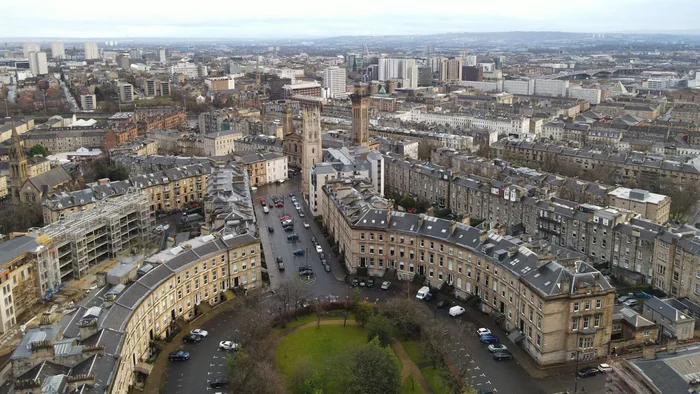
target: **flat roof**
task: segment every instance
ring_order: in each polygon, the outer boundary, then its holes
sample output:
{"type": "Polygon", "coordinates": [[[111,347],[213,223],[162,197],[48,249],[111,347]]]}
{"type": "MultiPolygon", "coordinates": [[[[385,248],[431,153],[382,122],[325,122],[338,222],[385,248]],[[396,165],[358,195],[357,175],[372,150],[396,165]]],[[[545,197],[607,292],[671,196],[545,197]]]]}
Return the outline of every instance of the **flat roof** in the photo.
{"type": "Polygon", "coordinates": [[[638,189],[632,189],[623,187],[619,187],[607,193],[608,194],[621,199],[640,201],[649,203],[658,204],[664,201],[668,196],[660,194],[652,193],[647,191],[643,191],[638,189]],[[633,191],[636,191],[635,195],[643,195],[646,197],[642,200],[631,197],[629,193],[633,191]]]}

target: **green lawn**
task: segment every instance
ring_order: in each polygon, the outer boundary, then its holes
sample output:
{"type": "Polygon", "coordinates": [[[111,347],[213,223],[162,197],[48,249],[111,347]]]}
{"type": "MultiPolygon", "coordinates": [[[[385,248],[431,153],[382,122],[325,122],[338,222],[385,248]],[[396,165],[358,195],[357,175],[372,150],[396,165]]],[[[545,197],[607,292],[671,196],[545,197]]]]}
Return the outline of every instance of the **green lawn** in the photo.
{"type": "Polygon", "coordinates": [[[424,356],[423,352],[419,343],[415,341],[402,341],[401,343],[409,357],[416,365],[420,365],[422,363],[428,362],[431,360],[425,356],[424,356]]]}
{"type": "Polygon", "coordinates": [[[403,394],[424,394],[425,392],[422,387],[417,378],[413,374],[404,381],[401,392],[403,394]],[[411,381],[413,378],[413,382],[411,381]]]}
{"type": "Polygon", "coordinates": [[[280,340],[276,349],[276,364],[283,376],[288,377],[293,374],[295,365],[303,358],[307,358],[315,369],[321,370],[334,355],[352,346],[356,346],[367,342],[367,329],[355,326],[327,325],[320,328],[312,327],[302,329],[288,335],[280,340]]]}
{"type": "Polygon", "coordinates": [[[441,371],[432,367],[428,367],[421,369],[421,371],[428,384],[435,394],[449,394],[450,392],[449,388],[445,386],[441,375],[441,371]]]}

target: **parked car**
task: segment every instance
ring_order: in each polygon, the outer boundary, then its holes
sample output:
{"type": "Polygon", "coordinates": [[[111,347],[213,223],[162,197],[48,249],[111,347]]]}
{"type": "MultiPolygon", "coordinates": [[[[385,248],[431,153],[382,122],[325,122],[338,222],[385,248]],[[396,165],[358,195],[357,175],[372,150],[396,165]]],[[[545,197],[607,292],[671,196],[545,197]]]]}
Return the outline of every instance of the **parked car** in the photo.
{"type": "Polygon", "coordinates": [[[299,216],[303,218],[304,216],[305,218],[305,215],[303,211],[300,211],[299,214],[299,216]]]}
{"type": "Polygon", "coordinates": [[[446,300],[442,300],[438,302],[436,306],[441,309],[448,307],[450,304],[450,302],[446,300]]]}
{"type": "Polygon", "coordinates": [[[283,207],[284,205],[285,204],[281,201],[278,202],[274,205],[277,207],[283,207]]]}
{"type": "Polygon", "coordinates": [[[291,241],[295,241],[299,239],[299,237],[298,235],[294,233],[295,234],[291,234],[287,236],[287,239],[291,241]]]}
{"type": "Polygon", "coordinates": [[[237,351],[239,348],[239,344],[236,343],[232,341],[221,341],[219,344],[219,350],[232,351],[237,351]]]}
{"type": "Polygon", "coordinates": [[[485,335],[480,336],[480,339],[479,339],[481,343],[488,344],[498,343],[499,341],[499,337],[492,334],[487,334],[485,335]]]}
{"type": "Polygon", "coordinates": [[[260,201],[262,206],[265,206],[266,203],[265,198],[261,198],[260,201]]]}
{"type": "Polygon", "coordinates": [[[285,226],[284,229],[285,232],[290,232],[294,231],[294,227],[290,225],[291,226],[285,226]]]}
{"type": "Polygon", "coordinates": [[[274,228],[270,226],[268,226],[268,231],[269,233],[273,233],[274,232],[274,228]]]}
{"type": "Polygon", "coordinates": [[[285,266],[284,265],[283,260],[281,257],[277,257],[276,259],[276,263],[279,271],[283,271],[285,270],[285,266]]]}
{"type": "Polygon", "coordinates": [[[266,206],[263,207],[263,212],[266,214],[268,214],[270,211],[268,207],[266,206]]]}
{"type": "Polygon", "coordinates": [[[191,331],[190,334],[202,336],[200,337],[206,337],[208,336],[208,332],[206,330],[200,329],[195,329],[191,331]]]}
{"type": "Polygon", "coordinates": [[[505,350],[505,351],[496,352],[493,354],[493,358],[498,361],[503,360],[512,360],[513,358],[513,354],[509,351],[505,350]]]}
{"type": "Polygon", "coordinates": [[[366,283],[365,279],[360,279],[359,282],[359,287],[366,287],[366,283]]]}
{"type": "Polygon", "coordinates": [[[625,305],[629,307],[634,307],[640,304],[638,302],[636,299],[632,298],[625,301],[624,304],[625,305]]]}
{"type": "Polygon", "coordinates": [[[324,265],[328,264],[328,261],[325,259],[321,259],[320,261],[322,265],[324,265]]]}
{"type": "Polygon", "coordinates": [[[381,290],[388,290],[390,288],[391,284],[391,282],[389,281],[384,281],[381,286],[381,290]]]}
{"type": "Polygon", "coordinates": [[[291,197],[295,197],[295,196],[293,192],[290,192],[289,195],[291,197]]]}
{"type": "Polygon", "coordinates": [[[310,226],[308,222],[304,222],[303,226],[308,229],[309,227],[310,229],[310,226]]]}
{"type": "Polygon", "coordinates": [[[304,249],[301,249],[301,248],[294,251],[294,255],[299,256],[303,256],[305,253],[304,249]]]}
{"type": "Polygon", "coordinates": [[[319,252],[319,254],[323,252],[323,250],[321,246],[320,245],[316,245],[316,250],[318,254],[319,252]]]}
{"type": "Polygon", "coordinates": [[[612,370],[612,368],[610,365],[606,363],[603,363],[598,366],[598,370],[602,373],[608,372],[612,370]]]}
{"type": "Polygon", "coordinates": [[[359,286],[359,279],[356,277],[352,279],[352,286],[355,287],[359,286]]]}
{"type": "Polygon", "coordinates": [[[480,388],[477,393],[478,394],[495,394],[496,392],[491,388],[480,388]]]}
{"type": "Polygon", "coordinates": [[[454,306],[448,311],[449,315],[455,317],[460,315],[464,313],[465,311],[465,309],[463,307],[459,306],[454,306]]]}
{"type": "Polygon", "coordinates": [[[329,264],[325,264],[324,267],[325,271],[327,272],[331,272],[331,268],[329,264]]]}
{"type": "Polygon", "coordinates": [[[431,301],[433,298],[433,294],[429,292],[430,293],[427,293],[423,299],[425,301],[431,301]]]}
{"type": "Polygon", "coordinates": [[[285,215],[285,216],[280,217],[280,221],[284,222],[285,220],[289,220],[290,218],[290,216],[289,215],[285,215]]]}
{"type": "Polygon", "coordinates": [[[631,299],[634,297],[627,295],[623,296],[621,296],[617,298],[617,302],[619,303],[623,303],[630,299],[631,299]]]}
{"type": "Polygon", "coordinates": [[[507,347],[506,346],[499,343],[497,344],[491,344],[487,347],[488,351],[492,353],[504,351],[507,351],[507,347]]]}
{"type": "Polygon", "coordinates": [[[372,288],[374,284],[374,280],[373,278],[369,278],[366,283],[366,287],[368,288],[372,288]]]}
{"type": "Polygon", "coordinates": [[[479,328],[477,331],[477,335],[480,336],[488,334],[491,334],[491,331],[489,329],[485,328],[479,328]]]}
{"type": "Polygon", "coordinates": [[[312,237],[311,240],[312,242],[315,246],[319,244],[318,243],[316,237],[312,237]]]}
{"type": "Polygon", "coordinates": [[[198,343],[202,341],[202,337],[200,335],[188,334],[183,337],[183,342],[192,343],[198,343]]]}
{"type": "Polygon", "coordinates": [[[225,377],[221,376],[222,377],[217,377],[213,379],[210,383],[210,387],[215,388],[221,388],[226,387],[230,384],[229,380],[225,377]]]}
{"type": "Polygon", "coordinates": [[[288,219],[281,221],[282,226],[292,225],[293,224],[293,220],[289,219],[288,219]]]}
{"type": "Polygon", "coordinates": [[[594,376],[600,372],[597,368],[590,367],[586,367],[578,371],[577,375],[581,378],[584,378],[594,376]]]}
{"type": "Polygon", "coordinates": [[[168,359],[171,361],[186,361],[190,358],[190,354],[187,352],[183,351],[178,351],[172,352],[168,355],[168,359]]]}

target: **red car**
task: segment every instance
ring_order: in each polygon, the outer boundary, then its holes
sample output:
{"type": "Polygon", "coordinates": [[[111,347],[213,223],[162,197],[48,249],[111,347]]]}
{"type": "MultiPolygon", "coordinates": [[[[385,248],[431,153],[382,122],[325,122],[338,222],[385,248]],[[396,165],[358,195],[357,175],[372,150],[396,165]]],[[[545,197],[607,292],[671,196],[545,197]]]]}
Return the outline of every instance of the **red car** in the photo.
{"type": "Polygon", "coordinates": [[[409,213],[415,213],[416,211],[416,209],[414,208],[410,208],[406,211],[409,213]]]}
{"type": "Polygon", "coordinates": [[[262,198],[260,200],[262,206],[264,206],[266,201],[264,200],[266,199],[262,198]]]}
{"type": "Polygon", "coordinates": [[[284,203],[280,201],[280,203],[279,201],[276,205],[276,207],[283,207],[284,205],[284,203]]]}
{"type": "Polygon", "coordinates": [[[282,221],[290,219],[290,216],[289,215],[285,215],[285,216],[280,217],[281,222],[282,221]]]}

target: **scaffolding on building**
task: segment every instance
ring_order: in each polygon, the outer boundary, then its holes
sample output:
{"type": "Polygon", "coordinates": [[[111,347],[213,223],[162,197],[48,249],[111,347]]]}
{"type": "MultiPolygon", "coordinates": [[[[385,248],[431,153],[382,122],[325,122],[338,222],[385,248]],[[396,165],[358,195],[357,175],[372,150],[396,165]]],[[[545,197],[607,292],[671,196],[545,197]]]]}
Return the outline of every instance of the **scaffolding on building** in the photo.
{"type": "Polygon", "coordinates": [[[136,253],[143,253],[154,233],[155,219],[149,198],[141,189],[130,187],[125,195],[114,198],[102,200],[93,209],[67,214],[58,221],[35,231],[41,234],[50,237],[58,251],[58,268],[61,282],[74,278],[82,278],[90,268],[103,260],[115,257],[134,248],[142,248],[136,253]]]}

